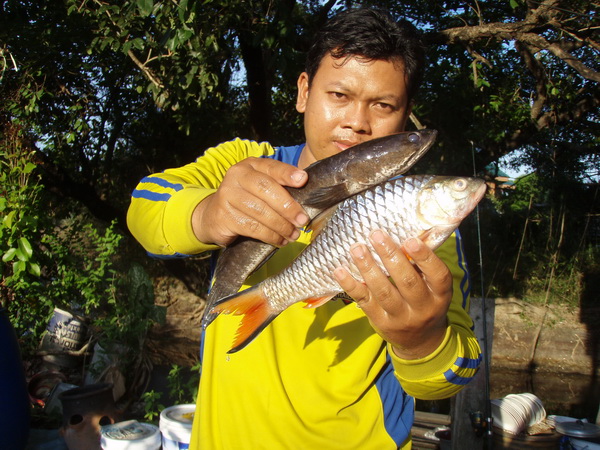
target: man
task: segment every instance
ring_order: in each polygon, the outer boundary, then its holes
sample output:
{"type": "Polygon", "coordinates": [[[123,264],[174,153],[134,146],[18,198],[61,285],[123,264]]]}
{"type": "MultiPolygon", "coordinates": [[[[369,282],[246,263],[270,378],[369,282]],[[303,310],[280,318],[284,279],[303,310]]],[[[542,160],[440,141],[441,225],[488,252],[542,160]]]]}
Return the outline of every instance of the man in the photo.
{"type": "MultiPolygon", "coordinates": [[[[435,254],[414,238],[401,248],[381,231],[374,231],[370,240],[391,277],[384,275],[365,245],[354,245],[351,256],[366,282],[357,282],[343,267],[335,270],[336,279],[355,303],[336,300],[314,309],[304,309],[301,304],[292,305],[243,350],[227,355],[240,318],[221,314],[207,329],[202,337],[202,371],[191,447],[217,449],[258,448],[357,449],[409,448],[415,396],[425,399],[444,398],[455,394],[476,372],[481,355],[467,312],[469,282],[458,236],[453,235],[435,254]]],[[[311,239],[302,229],[309,218],[282,186],[300,187],[307,181],[304,169],[310,164],[362,142],[404,130],[423,65],[422,47],[415,29],[406,22],[397,23],[380,11],[360,9],[340,13],[321,30],[308,56],[306,70],[298,79],[297,111],[304,114],[305,144],[274,149],[270,144],[236,140],[209,149],[192,164],[145,178],[134,192],[128,218],[131,231],[150,253],[173,256],[192,255],[226,246],[241,234],[283,247],[245,283],[243,289],[283,269],[311,239]]]]}

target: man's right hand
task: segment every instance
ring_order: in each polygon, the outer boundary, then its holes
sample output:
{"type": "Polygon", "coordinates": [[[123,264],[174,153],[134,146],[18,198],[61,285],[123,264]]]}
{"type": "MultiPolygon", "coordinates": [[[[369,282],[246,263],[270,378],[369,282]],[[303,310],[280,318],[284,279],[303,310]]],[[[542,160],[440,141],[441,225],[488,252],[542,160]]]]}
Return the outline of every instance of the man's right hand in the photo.
{"type": "Polygon", "coordinates": [[[203,200],[195,209],[192,218],[192,224],[195,235],[203,243],[227,246],[239,236],[247,236],[277,246],[284,246],[287,242],[296,240],[300,234],[298,228],[308,224],[309,218],[301,206],[294,200],[283,186],[302,187],[307,180],[306,172],[288,164],[273,159],[252,157],[241,161],[228,169],[222,182],[216,192],[203,200]]]}

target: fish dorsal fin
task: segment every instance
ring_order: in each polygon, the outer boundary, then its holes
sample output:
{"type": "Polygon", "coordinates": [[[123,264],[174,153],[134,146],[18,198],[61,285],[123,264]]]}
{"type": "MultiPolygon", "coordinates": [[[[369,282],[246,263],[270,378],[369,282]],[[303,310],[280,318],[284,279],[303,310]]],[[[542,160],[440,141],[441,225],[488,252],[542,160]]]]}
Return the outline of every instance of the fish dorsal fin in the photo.
{"type": "Polygon", "coordinates": [[[325,186],[315,190],[310,197],[305,202],[306,206],[322,209],[327,207],[333,203],[337,203],[342,200],[348,197],[349,193],[346,186],[342,183],[330,186],[325,186]]]}
{"type": "Polygon", "coordinates": [[[308,223],[305,228],[308,231],[312,231],[311,241],[323,230],[331,218],[337,210],[340,204],[337,204],[325,210],[308,223]]]}

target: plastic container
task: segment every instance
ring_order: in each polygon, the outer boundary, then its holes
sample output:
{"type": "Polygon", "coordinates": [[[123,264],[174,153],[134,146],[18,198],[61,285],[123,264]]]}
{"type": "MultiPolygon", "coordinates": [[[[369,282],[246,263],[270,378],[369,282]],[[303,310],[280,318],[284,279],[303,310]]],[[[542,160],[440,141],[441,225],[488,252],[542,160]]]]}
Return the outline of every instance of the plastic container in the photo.
{"type": "Polygon", "coordinates": [[[177,405],[167,408],[161,412],[159,424],[162,437],[162,442],[163,450],[187,450],[191,439],[192,425],[196,406],[193,404],[184,404],[182,405],[177,405]]]}
{"type": "Polygon", "coordinates": [[[161,433],[158,427],[145,423],[141,423],[135,420],[130,420],[109,425],[102,426],[100,443],[102,450],[157,450],[161,448],[161,433]]]}
{"type": "Polygon", "coordinates": [[[58,308],[54,308],[53,315],[47,326],[46,332],[43,337],[40,344],[40,350],[50,352],[42,358],[48,362],[63,367],[72,368],[78,366],[79,358],[69,355],[68,352],[80,350],[84,344],[87,333],[87,325],[84,319],[76,316],[70,312],[58,308]]]}
{"type": "Polygon", "coordinates": [[[533,394],[529,393],[523,393],[521,394],[510,394],[502,398],[491,400],[492,415],[495,426],[507,432],[517,435],[525,431],[528,427],[532,426],[546,418],[546,412],[540,399],[533,394]]]}

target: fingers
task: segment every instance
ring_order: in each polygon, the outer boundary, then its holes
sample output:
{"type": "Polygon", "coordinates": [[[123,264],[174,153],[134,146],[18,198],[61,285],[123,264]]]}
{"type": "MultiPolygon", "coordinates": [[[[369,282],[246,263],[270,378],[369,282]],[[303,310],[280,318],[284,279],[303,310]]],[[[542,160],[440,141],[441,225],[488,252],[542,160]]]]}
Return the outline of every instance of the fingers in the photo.
{"type": "Polygon", "coordinates": [[[306,183],[307,179],[307,175],[305,171],[299,169],[294,166],[275,160],[267,158],[257,158],[251,157],[242,161],[242,163],[248,164],[253,167],[256,171],[264,174],[273,179],[278,184],[283,186],[300,187],[306,183]]]}
{"type": "Polygon", "coordinates": [[[297,228],[305,225],[310,220],[302,208],[283,186],[300,187],[307,181],[307,173],[283,162],[269,159],[249,158],[233,166],[229,169],[217,191],[198,205],[193,217],[193,226],[197,237],[203,242],[226,246],[238,236],[247,236],[277,246],[285,245],[289,241],[295,240],[301,235],[297,228]]]}
{"type": "Polygon", "coordinates": [[[435,255],[435,253],[420,240],[416,238],[407,240],[404,244],[403,247],[406,252],[413,260],[416,265],[420,270],[428,288],[435,296],[446,296],[452,289],[452,276],[448,267],[442,260],[435,255]]]}
{"type": "Polygon", "coordinates": [[[283,186],[300,187],[306,182],[307,178],[306,172],[299,170],[292,166],[278,161],[267,159],[249,158],[245,164],[239,164],[232,167],[226,176],[235,181],[235,187],[251,195],[231,196],[230,201],[241,213],[260,223],[271,227],[274,231],[283,235],[288,234],[295,227],[302,227],[309,221],[308,217],[302,208],[291,196],[283,186]]]}
{"type": "Polygon", "coordinates": [[[410,239],[401,247],[386,233],[376,230],[369,236],[375,253],[370,252],[367,246],[363,244],[355,244],[351,249],[351,257],[365,283],[358,285],[355,279],[347,274],[354,282],[348,279],[338,280],[347,293],[360,302],[364,296],[377,299],[377,303],[385,310],[402,312],[402,309],[406,306],[419,308],[424,299],[440,297],[444,299],[448,298],[452,288],[452,279],[448,267],[418,238],[410,239]],[[376,258],[378,257],[384,269],[382,269],[376,258]],[[352,289],[352,293],[345,289],[352,289]]]}

